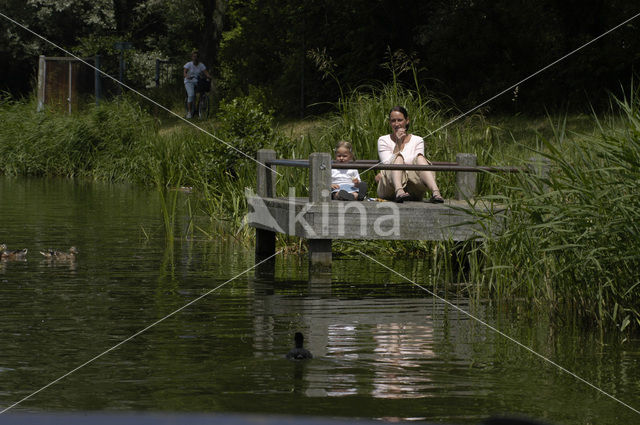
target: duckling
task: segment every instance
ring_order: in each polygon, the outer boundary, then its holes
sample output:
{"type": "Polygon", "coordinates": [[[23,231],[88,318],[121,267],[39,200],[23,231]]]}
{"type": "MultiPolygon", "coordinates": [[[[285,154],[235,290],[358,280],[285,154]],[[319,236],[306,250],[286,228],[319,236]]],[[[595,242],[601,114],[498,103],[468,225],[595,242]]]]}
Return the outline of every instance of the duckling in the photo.
{"type": "Polygon", "coordinates": [[[8,250],[6,244],[0,244],[0,259],[7,260],[20,260],[25,259],[27,254],[28,250],[27,248],[15,250],[8,250]]]}
{"type": "Polygon", "coordinates": [[[286,358],[289,359],[300,360],[309,359],[313,358],[311,352],[303,347],[304,336],[301,332],[296,332],[294,338],[295,344],[295,348],[293,348],[286,354],[286,358]]]}
{"type": "Polygon", "coordinates": [[[67,254],[67,252],[58,251],[50,249],[46,251],[39,251],[45,258],[53,260],[68,261],[75,260],[75,257],[79,252],[75,246],[72,246],[67,254]]]}

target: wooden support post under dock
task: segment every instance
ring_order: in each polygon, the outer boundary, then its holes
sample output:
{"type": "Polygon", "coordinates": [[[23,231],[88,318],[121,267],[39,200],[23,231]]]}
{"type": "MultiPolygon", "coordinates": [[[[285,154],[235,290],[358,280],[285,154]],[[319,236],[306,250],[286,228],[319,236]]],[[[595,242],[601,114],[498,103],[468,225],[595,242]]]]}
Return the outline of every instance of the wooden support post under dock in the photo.
{"type": "MultiPolygon", "coordinates": [[[[332,159],[330,153],[312,153],[309,157],[309,203],[321,203],[331,201],[331,194],[330,190],[331,182],[331,163],[332,159]]],[[[332,253],[332,239],[310,239],[308,244],[309,256],[309,268],[310,274],[327,273],[331,273],[332,253]]]]}
{"type": "MultiPolygon", "coordinates": [[[[276,179],[276,175],[275,170],[265,165],[267,161],[276,159],[276,153],[272,150],[262,149],[257,152],[257,195],[264,198],[275,197],[276,179]]],[[[272,230],[256,227],[255,256],[255,262],[258,263],[274,255],[276,246],[276,233],[272,230]]],[[[275,258],[261,264],[256,271],[259,275],[272,275],[275,267],[275,258]]]]}

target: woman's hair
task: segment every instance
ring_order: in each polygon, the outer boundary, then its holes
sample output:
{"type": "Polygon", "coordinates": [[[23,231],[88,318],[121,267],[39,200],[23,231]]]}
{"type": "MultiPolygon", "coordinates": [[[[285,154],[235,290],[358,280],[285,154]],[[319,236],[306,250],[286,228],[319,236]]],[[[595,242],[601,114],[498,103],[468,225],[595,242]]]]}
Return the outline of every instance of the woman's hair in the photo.
{"type": "MultiPolygon", "coordinates": [[[[390,109],[389,116],[390,116],[392,112],[399,112],[403,115],[405,119],[408,119],[409,118],[408,111],[403,106],[397,105],[390,109]]],[[[407,124],[406,128],[408,131],[409,127],[409,124],[407,124]]]]}
{"type": "Polygon", "coordinates": [[[353,152],[353,148],[351,143],[347,141],[344,140],[340,140],[336,145],[334,149],[334,154],[339,148],[344,147],[350,152],[352,156],[352,160],[355,160],[355,155],[353,152]]]}

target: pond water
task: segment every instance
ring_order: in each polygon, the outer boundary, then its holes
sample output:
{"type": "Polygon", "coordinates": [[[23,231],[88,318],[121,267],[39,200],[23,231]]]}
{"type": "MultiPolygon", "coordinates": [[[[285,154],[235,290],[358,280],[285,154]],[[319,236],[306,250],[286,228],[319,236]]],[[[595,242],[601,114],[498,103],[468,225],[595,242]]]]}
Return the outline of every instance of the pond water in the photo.
{"type": "MultiPolygon", "coordinates": [[[[214,288],[213,292],[14,407],[11,411],[150,411],[258,413],[407,420],[472,425],[493,414],[516,413],[558,424],[640,424],[638,414],[437,299],[375,263],[359,256],[335,258],[331,283],[309,283],[305,259],[290,255],[277,257],[275,275],[269,279],[250,271],[254,261],[252,249],[229,238],[184,238],[183,231],[190,220],[180,211],[174,243],[165,241],[158,191],[140,187],[68,181],[0,177],[0,241],[12,248],[30,248],[26,261],[0,262],[0,348],[0,408],[15,403],[214,288]],[[295,332],[301,330],[315,359],[304,363],[284,360],[295,332]],[[48,262],[37,251],[50,248],[67,249],[74,244],[80,251],[76,262],[48,262]]],[[[448,295],[448,300],[636,409],[640,408],[640,341],[622,341],[596,333],[552,324],[546,316],[534,316],[526,303],[505,309],[448,295]]],[[[427,284],[429,271],[420,261],[383,258],[376,259],[421,284],[427,284]]],[[[191,195],[180,194],[179,207],[191,195]]]]}

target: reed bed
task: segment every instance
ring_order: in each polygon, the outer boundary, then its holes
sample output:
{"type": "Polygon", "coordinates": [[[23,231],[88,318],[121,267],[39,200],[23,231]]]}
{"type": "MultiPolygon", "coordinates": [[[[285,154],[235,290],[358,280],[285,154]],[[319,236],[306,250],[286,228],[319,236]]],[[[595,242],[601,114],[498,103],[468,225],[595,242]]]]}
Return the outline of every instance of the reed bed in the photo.
{"type": "Polygon", "coordinates": [[[568,309],[574,312],[576,319],[603,327],[614,326],[623,331],[628,328],[640,329],[640,276],[637,271],[640,266],[640,123],[640,104],[637,98],[617,101],[619,116],[605,124],[594,117],[595,133],[588,135],[568,135],[560,125],[551,139],[543,139],[543,149],[535,152],[551,160],[551,174],[547,177],[524,174],[504,180],[501,185],[504,191],[484,198],[506,205],[505,229],[499,236],[481,235],[484,241],[470,250],[480,261],[475,263],[470,274],[471,290],[501,298],[525,297],[540,305],[549,305],[554,311],[568,309]]]}
{"type": "MultiPolygon", "coordinates": [[[[562,118],[548,121],[546,127],[522,133],[531,120],[515,117],[499,125],[491,124],[481,112],[441,128],[457,115],[455,109],[420,91],[393,85],[360,87],[338,102],[335,112],[318,120],[321,124],[298,134],[280,132],[270,113],[249,97],[223,102],[215,120],[198,123],[228,145],[185,125],[168,130],[127,96],[70,116],[36,111],[35,100],[0,99],[0,173],[14,175],[61,176],[132,182],[157,186],[163,193],[166,238],[174,238],[177,194],[164,192],[166,188],[190,187],[195,195],[188,198],[190,215],[209,218],[205,222],[190,220],[189,231],[205,237],[228,237],[250,246],[254,235],[244,219],[247,210],[245,188],[254,188],[256,164],[227,145],[252,155],[260,148],[274,148],[282,158],[307,158],[310,153],[320,151],[331,152],[339,139],[352,141],[357,158],[377,159],[376,139],[389,131],[386,117],[391,106],[399,104],[409,109],[412,133],[426,137],[427,156],[433,160],[452,161],[458,152],[475,153],[481,165],[524,165],[534,154],[546,157],[551,163],[551,173],[545,179],[531,175],[480,175],[479,198],[509,207],[504,229],[496,235],[490,228],[468,243],[436,242],[336,243],[336,249],[347,254],[359,251],[421,257],[431,272],[429,277],[434,289],[445,289],[444,283],[459,282],[472,297],[507,299],[527,297],[535,305],[550,307],[552,311],[573,311],[573,315],[561,314],[603,327],[615,327],[624,332],[640,330],[640,279],[637,272],[640,262],[640,103],[636,97],[614,102],[615,113],[605,120],[594,117],[588,122],[581,116],[578,125],[562,118]]],[[[292,188],[299,197],[307,195],[306,170],[281,167],[276,191],[284,197],[292,188]]],[[[452,197],[455,186],[453,173],[438,173],[438,181],[445,197],[452,197]]],[[[304,245],[295,239],[278,235],[278,243],[290,251],[304,251],[304,245]]],[[[373,189],[374,171],[363,175],[373,189]]],[[[478,212],[469,216],[470,222],[484,218],[478,212]]]]}
{"type": "Polygon", "coordinates": [[[4,124],[0,128],[0,173],[10,175],[60,176],[143,182],[150,182],[148,155],[148,135],[154,132],[154,121],[134,103],[125,100],[111,103],[98,108],[94,107],[83,113],[70,115],[47,111],[36,112],[36,100],[14,101],[6,98],[0,101],[0,118],[4,124]]]}

